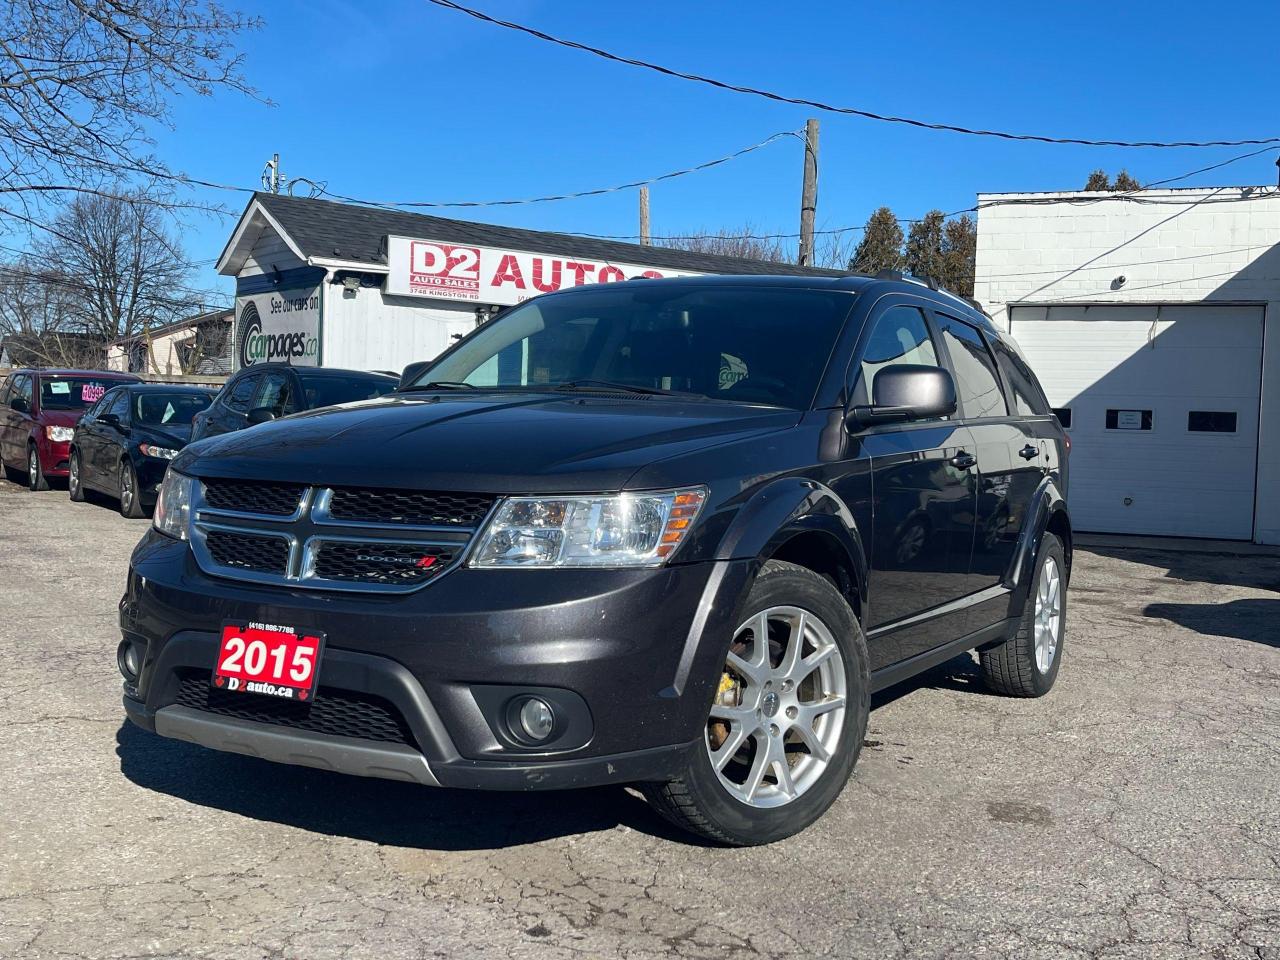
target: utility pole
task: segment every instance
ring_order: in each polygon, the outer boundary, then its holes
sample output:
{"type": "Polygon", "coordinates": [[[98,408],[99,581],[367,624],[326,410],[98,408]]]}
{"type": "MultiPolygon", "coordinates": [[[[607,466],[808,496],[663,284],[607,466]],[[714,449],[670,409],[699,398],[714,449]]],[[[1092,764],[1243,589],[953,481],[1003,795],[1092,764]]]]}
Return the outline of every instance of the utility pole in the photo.
{"type": "Polygon", "coordinates": [[[800,235],[798,254],[798,263],[802,266],[812,266],[814,257],[814,228],[817,200],[817,194],[819,123],[818,119],[808,119],[806,123],[802,194],[801,202],[800,235]]]}
{"type": "Polygon", "coordinates": [[[281,177],[280,172],[280,159],[277,152],[265,165],[262,172],[261,181],[264,189],[271,193],[276,194],[280,192],[281,177]]]}
{"type": "Polygon", "coordinates": [[[640,244],[646,246],[650,245],[650,216],[649,191],[647,186],[640,186],[639,192],[640,244]]]}

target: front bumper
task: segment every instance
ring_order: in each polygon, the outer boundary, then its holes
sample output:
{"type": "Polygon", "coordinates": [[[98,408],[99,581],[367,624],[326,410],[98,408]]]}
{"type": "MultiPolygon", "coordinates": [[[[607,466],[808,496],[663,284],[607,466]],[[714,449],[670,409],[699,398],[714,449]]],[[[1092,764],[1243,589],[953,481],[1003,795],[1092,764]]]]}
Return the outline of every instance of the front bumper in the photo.
{"type": "Polygon", "coordinates": [[[36,442],[37,455],[40,461],[42,472],[46,478],[66,478],[69,473],[69,459],[70,443],[66,441],[56,442],[42,436],[36,442]]]}
{"type": "Polygon", "coordinates": [[[647,571],[481,571],[458,568],[415,592],[396,596],[293,590],[210,577],[196,566],[187,545],[150,532],[136,549],[120,616],[125,639],[140,646],[142,668],[137,683],[124,686],[128,717],[149,730],[209,747],[348,773],[456,787],[496,789],[545,789],[663,779],[680,771],[690,749],[701,749],[703,725],[737,613],[737,604],[755,571],[750,561],[689,564],[647,571]],[[208,681],[223,621],[262,620],[325,632],[327,637],[316,701],[303,713],[264,715],[250,694],[209,694],[208,681]],[[568,722],[539,748],[517,742],[502,720],[511,698],[530,692],[546,698],[568,722]]]}

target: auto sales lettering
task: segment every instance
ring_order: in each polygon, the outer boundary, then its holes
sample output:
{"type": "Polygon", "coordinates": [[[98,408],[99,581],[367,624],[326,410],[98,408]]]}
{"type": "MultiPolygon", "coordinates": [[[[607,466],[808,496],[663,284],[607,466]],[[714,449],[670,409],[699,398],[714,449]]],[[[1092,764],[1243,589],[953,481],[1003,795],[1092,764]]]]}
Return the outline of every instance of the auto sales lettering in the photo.
{"type": "Polygon", "coordinates": [[[687,272],[633,264],[607,262],[513,250],[442,243],[435,241],[392,236],[388,238],[388,265],[387,294],[473,301],[488,304],[511,305],[542,293],[594,283],[614,282],[641,277],[655,278],[693,275],[687,272]]]}

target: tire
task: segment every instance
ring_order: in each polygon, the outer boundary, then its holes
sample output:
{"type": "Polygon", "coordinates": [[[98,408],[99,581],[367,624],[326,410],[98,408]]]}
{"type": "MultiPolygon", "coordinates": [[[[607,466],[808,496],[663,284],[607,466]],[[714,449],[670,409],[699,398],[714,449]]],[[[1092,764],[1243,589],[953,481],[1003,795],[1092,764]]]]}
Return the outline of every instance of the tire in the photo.
{"type": "Polygon", "coordinates": [[[849,778],[863,744],[869,713],[869,660],[864,633],[846,601],[827,579],[802,566],[771,560],[764,565],[749,594],[708,712],[702,740],[677,778],[665,783],[644,783],[640,788],[653,807],[674,825],[721,845],[742,846],[765,844],[794,835],[813,823],[835,802],[849,778]],[[799,662],[789,674],[785,663],[799,636],[799,662]],[[758,646],[754,640],[763,620],[767,643],[758,646]],[[842,694],[843,706],[832,706],[842,694]]]}
{"type": "Polygon", "coordinates": [[[49,489],[49,483],[43,472],[36,446],[33,444],[28,447],[27,472],[27,486],[32,491],[44,491],[49,489]]]}
{"type": "Polygon", "coordinates": [[[70,457],[68,480],[68,487],[69,499],[73,502],[85,502],[85,496],[82,478],[82,466],[80,453],[78,449],[72,449],[70,457]]]}
{"type": "Polygon", "coordinates": [[[1034,577],[1016,636],[997,647],[979,652],[981,667],[986,684],[993,691],[1014,697],[1038,697],[1050,692],[1059,672],[1065,636],[1067,589],[1065,554],[1061,541],[1053,534],[1045,533],[1037,558],[1034,577]],[[1056,617],[1052,616],[1056,596],[1056,617]]]}
{"type": "Polygon", "coordinates": [[[145,518],[147,514],[141,503],[140,494],[136,472],[130,462],[126,459],[121,461],[119,471],[119,486],[118,493],[120,514],[126,518],[137,519],[145,518]]]}

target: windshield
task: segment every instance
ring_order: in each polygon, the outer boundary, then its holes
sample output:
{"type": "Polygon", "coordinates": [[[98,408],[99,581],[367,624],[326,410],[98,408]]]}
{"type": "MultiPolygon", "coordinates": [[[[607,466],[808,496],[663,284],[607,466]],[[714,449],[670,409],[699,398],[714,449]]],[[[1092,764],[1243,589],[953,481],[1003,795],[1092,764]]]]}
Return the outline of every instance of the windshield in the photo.
{"type": "Polygon", "coordinates": [[[508,312],[477,331],[449,355],[420,374],[412,385],[443,383],[485,389],[607,388],[607,384],[625,385],[644,391],[672,391],[714,398],[803,409],[809,407],[843,321],[854,301],[850,293],[761,287],[681,288],[628,285],[536,300],[508,312]]]}
{"type": "Polygon", "coordinates": [[[56,377],[42,376],[40,380],[40,406],[42,410],[83,410],[97,402],[107,390],[117,385],[119,381],[86,377],[56,377]]]}
{"type": "Polygon", "coordinates": [[[211,404],[212,396],[204,393],[183,394],[179,393],[165,393],[151,394],[141,393],[134,396],[133,415],[134,423],[153,426],[176,425],[190,425],[195,414],[207,408],[211,404]]]}
{"type": "Polygon", "coordinates": [[[379,397],[395,389],[398,381],[386,377],[357,374],[348,376],[325,375],[321,376],[299,374],[305,397],[304,409],[311,409],[379,397]]]}

